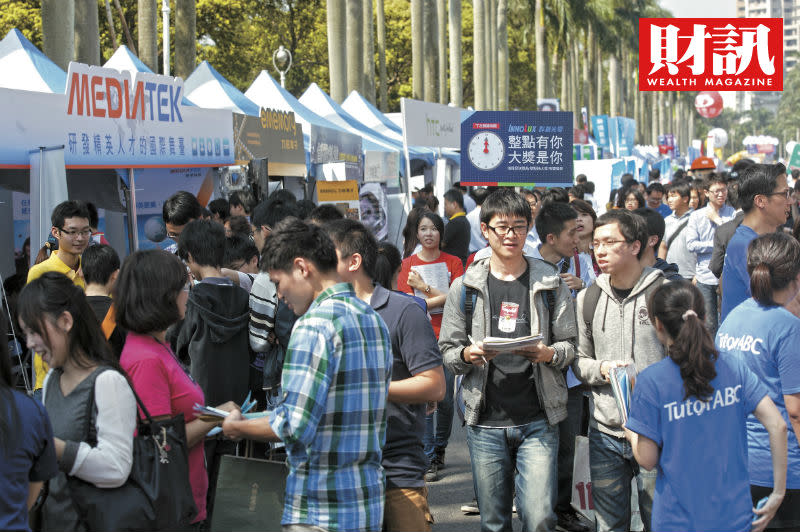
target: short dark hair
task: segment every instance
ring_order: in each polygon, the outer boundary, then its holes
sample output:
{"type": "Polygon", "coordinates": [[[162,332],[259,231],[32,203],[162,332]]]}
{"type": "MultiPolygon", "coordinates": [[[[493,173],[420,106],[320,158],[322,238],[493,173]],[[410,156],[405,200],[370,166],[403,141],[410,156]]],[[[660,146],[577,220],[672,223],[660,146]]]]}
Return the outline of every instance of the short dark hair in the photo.
{"type": "Polygon", "coordinates": [[[464,201],[463,194],[460,189],[452,188],[445,192],[444,197],[445,201],[454,202],[464,211],[464,201]]]}
{"type": "Polygon", "coordinates": [[[340,210],[334,205],[329,203],[318,205],[310,214],[310,219],[316,223],[319,223],[323,224],[331,221],[343,219],[345,217],[340,210]]]}
{"type": "Polygon", "coordinates": [[[92,229],[97,229],[99,222],[99,215],[97,207],[91,202],[86,202],[86,206],[89,214],[89,224],[92,229]]]}
{"type": "Polygon", "coordinates": [[[574,199],[569,205],[579,213],[590,215],[594,223],[597,219],[597,215],[592,205],[588,201],[579,199],[574,199]]]}
{"type": "Polygon", "coordinates": [[[652,182],[646,187],[646,192],[648,195],[654,192],[656,192],[665,193],[665,189],[663,185],[659,182],[652,182]]]}
{"type": "Polygon", "coordinates": [[[113,273],[120,269],[120,259],[117,253],[110,245],[98,244],[87,247],[81,257],[81,267],[86,284],[97,284],[104,285],[108,283],[113,273]]]}
{"type": "Polygon", "coordinates": [[[251,213],[255,203],[254,199],[250,193],[235,191],[231,193],[228,199],[229,204],[231,207],[236,206],[241,206],[247,214],[251,213]]]}
{"type": "Polygon", "coordinates": [[[266,243],[262,258],[265,263],[266,270],[272,270],[291,271],[294,260],[299,257],[306,259],[315,265],[320,272],[327,273],[335,270],[338,262],[335,246],[330,238],[322,228],[309,222],[305,222],[295,217],[290,217],[277,224],[266,243]]]}
{"type": "Polygon", "coordinates": [[[481,208],[480,217],[480,221],[488,225],[492,218],[497,215],[504,215],[524,218],[530,227],[532,216],[530,206],[522,196],[510,188],[502,187],[489,195],[484,202],[481,208]]]}
{"type": "Polygon", "coordinates": [[[377,254],[375,265],[375,275],[373,280],[388,290],[392,289],[391,283],[395,273],[399,270],[402,264],[402,257],[399,250],[392,244],[385,241],[378,243],[377,254]]]}
{"type": "Polygon", "coordinates": [[[227,268],[238,269],[237,263],[243,262],[248,263],[254,257],[259,257],[259,251],[251,238],[239,233],[235,233],[225,239],[223,266],[227,268]]]}
{"type": "Polygon", "coordinates": [[[296,202],[285,202],[279,199],[276,200],[270,199],[259,204],[254,210],[251,217],[251,224],[259,229],[263,226],[273,228],[281,221],[287,217],[298,217],[298,210],[296,206],[296,202]]]}
{"type": "Polygon", "coordinates": [[[486,199],[492,193],[498,189],[495,185],[490,187],[473,187],[471,194],[476,203],[476,205],[481,206],[486,199]]]}
{"type": "Polygon", "coordinates": [[[775,306],[774,292],[786,288],[791,282],[795,280],[800,272],[800,243],[794,238],[784,233],[773,232],[760,236],[750,242],[747,255],[747,270],[750,277],[750,288],[754,299],[760,304],[766,306],[775,306]]]}
{"type": "Polygon", "coordinates": [[[568,190],[568,195],[570,195],[577,199],[583,199],[586,192],[585,186],[581,184],[577,184],[568,190]]]}
{"type": "Polygon", "coordinates": [[[575,183],[578,184],[586,183],[587,181],[587,176],[584,174],[578,174],[575,178],[575,183]]]}
{"type": "Polygon", "coordinates": [[[569,203],[569,196],[567,190],[561,187],[553,187],[546,190],[542,195],[541,201],[543,205],[549,202],[556,202],[569,203]]]}
{"type": "Polygon", "coordinates": [[[115,313],[117,324],[124,329],[141,334],[146,334],[165,330],[180,319],[180,313],[176,301],[179,292],[184,289],[188,281],[188,274],[186,268],[177,256],[164,250],[153,249],[136,251],[125,260],[122,266],[114,292],[115,313]]]}
{"type": "Polygon", "coordinates": [[[295,195],[291,191],[286,189],[281,188],[275,190],[269,195],[268,200],[273,202],[296,203],[297,199],[295,195]]]}
{"type": "Polygon", "coordinates": [[[249,236],[252,232],[252,230],[249,220],[244,216],[239,215],[235,216],[232,216],[226,220],[231,232],[235,234],[240,234],[245,236],[249,236]]]}
{"type": "Polygon", "coordinates": [[[57,228],[62,229],[67,218],[83,218],[89,221],[90,217],[88,209],[85,203],[81,201],[72,200],[68,200],[57,205],[52,212],[51,217],[52,226],[57,228]]]}
{"type": "Polygon", "coordinates": [[[356,253],[361,254],[364,271],[370,279],[375,279],[375,264],[377,259],[378,247],[377,242],[371,232],[364,225],[357,221],[348,219],[339,219],[326,224],[324,228],[343,258],[351,256],[356,253]]]}
{"type": "Polygon", "coordinates": [[[298,214],[301,219],[306,220],[310,218],[310,214],[315,210],[316,204],[310,200],[304,199],[296,202],[296,205],[298,210],[298,214]]]}
{"type": "Polygon", "coordinates": [[[561,234],[567,221],[577,219],[578,215],[577,211],[568,204],[559,202],[548,202],[543,205],[539,212],[535,221],[535,227],[541,241],[546,243],[547,235],[552,234],[557,237],[561,234]]]}
{"type": "Polygon", "coordinates": [[[636,214],[642,217],[646,224],[648,236],[656,236],[659,238],[655,244],[654,249],[656,253],[665,233],[665,222],[663,216],[656,210],[649,208],[640,208],[633,211],[636,214]]]}
{"type": "Polygon", "coordinates": [[[419,231],[419,227],[424,219],[428,219],[432,222],[439,233],[440,237],[439,242],[439,248],[441,249],[444,237],[444,223],[441,217],[437,214],[429,210],[424,210],[426,211],[421,212],[417,220],[416,225],[414,229],[416,236],[419,231]]]}
{"type": "Polygon", "coordinates": [[[595,223],[595,230],[602,226],[616,223],[618,225],[620,232],[627,243],[640,242],[640,250],[637,257],[641,258],[647,246],[648,232],[645,221],[642,217],[624,209],[618,209],[609,211],[598,217],[595,223]]]}
{"type": "Polygon", "coordinates": [[[195,220],[188,223],[181,234],[178,243],[178,256],[186,262],[190,253],[194,262],[201,266],[222,267],[224,258],[225,242],[225,234],[224,229],[219,223],[208,220],[195,220]]]}
{"type": "Polygon", "coordinates": [[[748,159],[742,159],[733,165],[733,166],[729,174],[730,178],[735,180],[743,177],[744,173],[752,166],[756,164],[754,160],[748,159]]]}
{"type": "Polygon", "coordinates": [[[679,181],[673,181],[669,186],[667,193],[668,196],[671,193],[675,193],[684,198],[690,198],[691,186],[683,180],[679,181]]]}
{"type": "Polygon", "coordinates": [[[638,204],[638,208],[646,206],[646,203],[644,197],[640,191],[635,184],[629,187],[622,190],[618,199],[617,206],[624,209],[626,200],[629,195],[633,194],[638,204]]]}
{"type": "Polygon", "coordinates": [[[218,215],[221,220],[225,220],[230,217],[230,204],[226,199],[222,198],[218,198],[213,200],[208,204],[208,208],[212,214],[218,215]]]}
{"type": "Polygon", "coordinates": [[[710,189],[711,186],[716,183],[727,185],[727,181],[723,175],[717,172],[712,172],[701,181],[702,187],[706,190],[710,189]]]}
{"type": "Polygon", "coordinates": [[[184,226],[192,220],[200,219],[202,215],[202,207],[194,195],[186,191],[178,191],[167,199],[164,203],[162,209],[163,222],[178,226],[184,226]]]}
{"type": "Polygon", "coordinates": [[[754,205],[754,198],[758,195],[768,195],[774,191],[778,177],[786,174],[786,169],[784,165],[780,163],[773,164],[755,164],[745,170],[739,186],[738,196],[740,206],[744,212],[750,212],[754,205]]]}

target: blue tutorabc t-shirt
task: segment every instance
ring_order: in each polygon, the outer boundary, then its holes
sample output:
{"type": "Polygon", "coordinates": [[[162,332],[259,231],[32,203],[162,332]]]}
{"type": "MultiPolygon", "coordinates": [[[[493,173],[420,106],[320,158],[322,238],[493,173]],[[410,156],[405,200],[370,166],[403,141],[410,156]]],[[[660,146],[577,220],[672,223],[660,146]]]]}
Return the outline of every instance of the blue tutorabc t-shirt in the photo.
{"type": "Polygon", "coordinates": [[[727,247],[726,251],[721,279],[722,287],[722,298],[720,312],[720,321],[724,321],[729,313],[738,305],[750,297],[750,278],[747,269],[747,251],[749,244],[759,235],[751,228],[741,224],[736,230],[727,247]]]}
{"type": "Polygon", "coordinates": [[[661,448],[653,506],[651,531],[685,531],[690,530],[749,531],[752,518],[752,509],[747,461],[746,419],[767,393],[766,388],[739,358],[721,355],[716,362],[717,377],[711,381],[714,392],[707,403],[693,396],[684,400],[685,390],[678,365],[669,357],[643,370],[636,381],[627,428],[652,440],[661,448]]]}
{"type": "MultiPolygon", "coordinates": [[[[788,417],[783,396],[800,393],[800,364],[798,360],[798,349],[800,345],[800,320],[784,308],[776,306],[764,307],[751,298],[734,308],[718,330],[716,344],[719,351],[738,357],[745,362],[767,388],[769,396],[777,406],[788,426],[788,467],[786,488],[791,489],[800,489],[800,451],[797,438],[788,417]]],[[[747,421],[750,478],[752,484],[770,488],[773,484],[772,465],[768,434],[765,428],[752,414],[747,421]]]]}

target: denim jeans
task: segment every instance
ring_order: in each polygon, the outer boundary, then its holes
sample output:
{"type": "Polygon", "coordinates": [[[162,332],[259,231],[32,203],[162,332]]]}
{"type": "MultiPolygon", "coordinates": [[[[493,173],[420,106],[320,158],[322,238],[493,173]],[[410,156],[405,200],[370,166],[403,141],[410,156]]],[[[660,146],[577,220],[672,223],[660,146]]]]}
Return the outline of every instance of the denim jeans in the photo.
{"type": "Polygon", "coordinates": [[[641,517],[645,531],[650,531],[653,498],[656,480],[656,470],[646,471],[638,465],[633,457],[632,448],[627,440],[609,435],[592,428],[589,433],[590,468],[592,484],[592,495],[595,508],[596,532],[625,532],[630,530],[631,518],[631,481],[636,476],[641,517]]]}
{"type": "Polygon", "coordinates": [[[471,458],[473,481],[480,511],[482,531],[512,531],[512,506],[516,487],[516,505],[523,532],[552,531],[557,523],[554,508],[556,496],[556,476],[559,434],[558,427],[549,425],[545,418],[521,426],[493,428],[467,426],[467,440],[471,458]]]}
{"type": "Polygon", "coordinates": [[[572,483],[575,448],[575,437],[580,434],[583,414],[583,391],[579,385],[568,390],[567,417],[559,423],[558,475],[556,511],[560,513],[567,513],[571,511],[572,483]]]}
{"type": "Polygon", "coordinates": [[[426,416],[425,433],[423,439],[424,451],[429,461],[435,456],[435,449],[439,448],[443,449],[447,446],[451,433],[454,411],[454,376],[445,366],[444,373],[446,384],[446,394],[443,400],[438,403],[437,410],[433,413],[426,416]]]}
{"type": "Polygon", "coordinates": [[[718,285],[709,285],[698,282],[696,285],[702,295],[704,300],[706,317],[705,322],[706,326],[711,334],[712,338],[715,337],[718,326],[718,320],[719,316],[718,309],[718,285]]]}

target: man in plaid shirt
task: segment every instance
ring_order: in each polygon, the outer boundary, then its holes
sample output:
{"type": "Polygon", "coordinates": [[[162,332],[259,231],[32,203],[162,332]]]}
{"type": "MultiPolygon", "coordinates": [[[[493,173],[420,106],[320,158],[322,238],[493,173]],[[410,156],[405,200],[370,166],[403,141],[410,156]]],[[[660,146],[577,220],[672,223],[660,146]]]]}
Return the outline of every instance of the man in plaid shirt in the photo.
{"type": "Polygon", "coordinates": [[[383,321],[369,305],[357,298],[351,285],[340,282],[336,272],[337,257],[334,245],[322,229],[291,217],[277,225],[265,247],[263,256],[279,296],[300,316],[294,328],[286,354],[281,382],[283,393],[280,401],[267,417],[244,421],[237,410],[224,421],[223,430],[228,437],[281,441],[286,445],[290,470],[287,480],[282,524],[284,531],[330,530],[334,531],[381,530],[384,501],[384,474],[381,464],[386,425],[386,404],[392,365],[390,335],[383,321]]]}

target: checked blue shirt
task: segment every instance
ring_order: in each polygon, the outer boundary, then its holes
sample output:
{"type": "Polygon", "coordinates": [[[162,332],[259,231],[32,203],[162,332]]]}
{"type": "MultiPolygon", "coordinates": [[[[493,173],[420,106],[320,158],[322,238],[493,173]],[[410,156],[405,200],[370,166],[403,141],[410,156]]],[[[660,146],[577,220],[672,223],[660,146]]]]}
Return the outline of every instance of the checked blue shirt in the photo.
{"type": "Polygon", "coordinates": [[[386,404],[393,360],[389,331],[380,316],[366,303],[357,298],[350,284],[339,283],[323,291],[295,324],[286,353],[282,376],[283,399],[269,415],[270,426],[286,445],[290,471],[287,480],[282,524],[309,524],[333,531],[382,530],[385,479],[381,461],[386,432],[386,404]]]}

